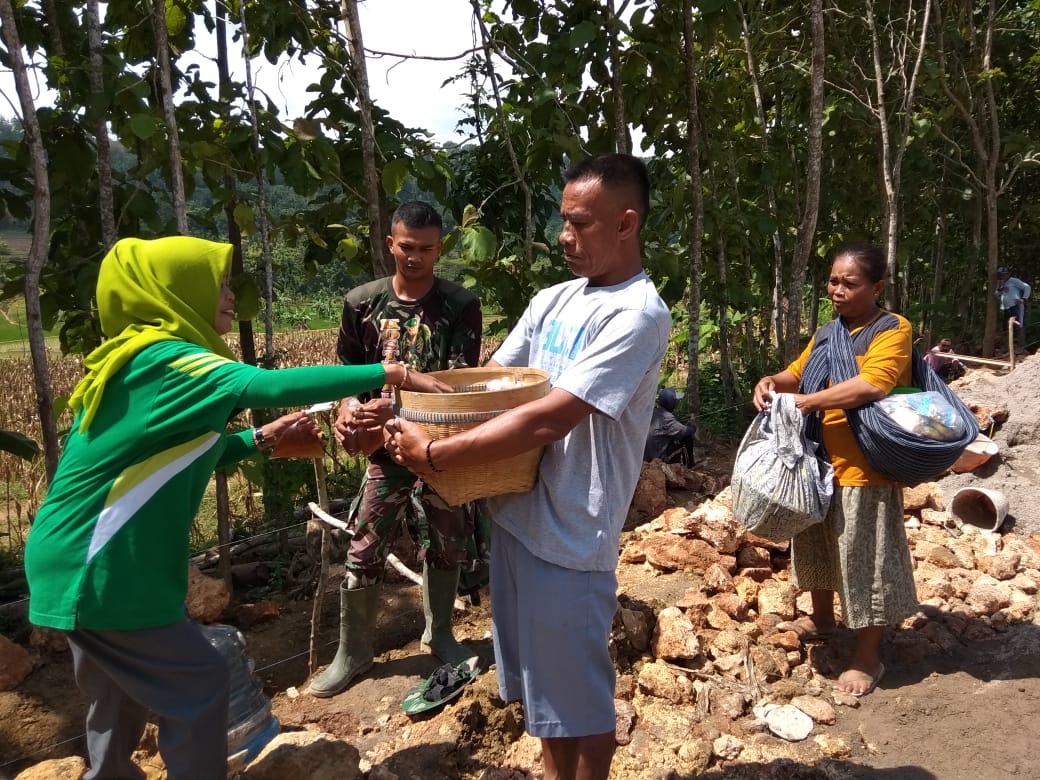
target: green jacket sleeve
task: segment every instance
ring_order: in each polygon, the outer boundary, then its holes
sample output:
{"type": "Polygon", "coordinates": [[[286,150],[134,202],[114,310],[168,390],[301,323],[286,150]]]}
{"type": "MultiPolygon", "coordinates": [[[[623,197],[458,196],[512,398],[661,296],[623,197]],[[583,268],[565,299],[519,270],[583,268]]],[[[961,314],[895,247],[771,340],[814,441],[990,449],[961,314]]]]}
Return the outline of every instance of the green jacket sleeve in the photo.
{"type": "Polygon", "coordinates": [[[366,365],[312,366],[275,370],[264,370],[248,383],[240,398],[241,405],[246,408],[255,408],[299,406],[334,400],[381,387],[385,382],[386,375],[382,364],[376,363],[366,365]]]}
{"type": "Polygon", "coordinates": [[[238,462],[259,452],[253,440],[251,427],[241,431],[225,434],[224,438],[225,446],[224,451],[217,464],[216,468],[221,468],[238,462]]]}

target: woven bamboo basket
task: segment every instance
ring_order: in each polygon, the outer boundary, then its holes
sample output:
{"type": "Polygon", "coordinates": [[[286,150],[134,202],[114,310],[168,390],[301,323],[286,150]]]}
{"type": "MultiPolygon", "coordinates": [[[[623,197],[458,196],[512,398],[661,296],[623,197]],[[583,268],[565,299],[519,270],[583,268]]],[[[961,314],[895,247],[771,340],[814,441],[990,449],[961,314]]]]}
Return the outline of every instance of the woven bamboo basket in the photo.
{"type": "MultiPolygon", "coordinates": [[[[545,396],[551,390],[547,372],[532,368],[489,367],[456,369],[430,373],[456,389],[454,393],[434,394],[400,390],[400,416],[419,425],[431,438],[438,439],[466,431],[512,408],[545,396]],[[487,391],[487,382],[501,378],[513,379],[517,386],[499,390],[487,391]]],[[[509,493],[526,492],[534,485],[543,448],[539,447],[512,457],[428,475],[425,480],[449,505],[459,505],[476,499],[509,493]]]]}

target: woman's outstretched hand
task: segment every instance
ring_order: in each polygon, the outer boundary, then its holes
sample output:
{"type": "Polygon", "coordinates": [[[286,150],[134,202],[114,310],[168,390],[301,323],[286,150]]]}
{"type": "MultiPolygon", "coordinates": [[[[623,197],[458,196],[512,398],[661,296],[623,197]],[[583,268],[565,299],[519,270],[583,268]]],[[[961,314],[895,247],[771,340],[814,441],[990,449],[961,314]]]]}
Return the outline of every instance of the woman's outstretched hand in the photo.
{"type": "Polygon", "coordinates": [[[270,455],[275,458],[298,457],[316,458],[324,455],[324,441],[321,427],[312,417],[304,412],[295,412],[283,416],[263,426],[264,439],[275,442],[270,455]]]}

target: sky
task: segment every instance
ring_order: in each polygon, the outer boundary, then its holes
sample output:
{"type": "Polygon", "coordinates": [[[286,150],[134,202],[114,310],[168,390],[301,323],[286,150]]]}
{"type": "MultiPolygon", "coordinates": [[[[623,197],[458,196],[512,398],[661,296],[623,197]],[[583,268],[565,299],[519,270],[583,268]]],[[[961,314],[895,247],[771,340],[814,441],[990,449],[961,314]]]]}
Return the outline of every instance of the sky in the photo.
{"type": "MultiPolygon", "coordinates": [[[[438,141],[462,140],[455,132],[455,124],[463,117],[458,107],[467,88],[464,82],[442,88],[441,83],[460,72],[466,58],[447,60],[403,60],[398,57],[377,57],[370,54],[366,59],[370,90],[375,103],[407,127],[427,127],[438,141]]],[[[430,57],[454,57],[472,48],[472,7],[469,0],[363,0],[358,4],[365,50],[430,57]]],[[[297,72],[273,66],[264,59],[254,65],[254,79],[268,89],[270,95],[290,118],[301,114],[308,95],[293,87],[299,82],[298,76],[313,77],[315,70],[296,65],[297,72]]]]}
{"type": "MultiPolygon", "coordinates": [[[[455,125],[462,115],[458,108],[467,85],[463,83],[441,88],[442,81],[458,73],[464,63],[464,58],[449,60],[403,60],[399,58],[368,56],[367,61],[370,89],[375,103],[407,127],[426,127],[438,141],[463,140],[455,132],[455,125]]],[[[470,49],[473,45],[471,27],[472,9],[469,0],[361,0],[359,9],[364,45],[369,50],[436,57],[452,57],[470,49]]],[[[270,65],[264,58],[253,62],[253,79],[286,113],[287,120],[302,114],[308,96],[299,85],[311,83],[317,70],[311,66],[270,65]]],[[[10,73],[0,71],[0,116],[11,116],[19,105],[10,73]]],[[[206,77],[215,81],[215,67],[203,56],[197,60],[206,77]]],[[[233,75],[244,80],[244,66],[240,66],[233,75]]],[[[45,97],[37,104],[46,103],[45,97]]]]}

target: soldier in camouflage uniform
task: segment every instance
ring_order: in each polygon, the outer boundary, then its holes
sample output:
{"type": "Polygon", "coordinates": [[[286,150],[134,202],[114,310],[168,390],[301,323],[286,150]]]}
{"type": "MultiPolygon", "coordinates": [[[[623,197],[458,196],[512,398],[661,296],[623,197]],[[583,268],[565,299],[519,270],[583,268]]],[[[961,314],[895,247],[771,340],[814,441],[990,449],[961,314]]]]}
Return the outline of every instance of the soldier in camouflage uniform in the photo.
{"type": "MultiPolygon", "coordinates": [[[[334,435],[348,452],[364,452],[370,460],[350,515],[354,533],[346,561],[347,575],[341,587],[340,645],[333,661],[311,684],[309,691],[320,698],[335,695],[372,666],[374,629],[380,586],[389,550],[409,517],[418,531],[423,571],[423,599],[425,627],[421,645],[447,663],[457,664],[474,654],[456,642],[450,625],[461,565],[474,556],[474,508],[451,508],[415,475],[393,462],[382,446],[382,424],[391,416],[392,393],[385,392],[373,398],[347,399],[340,405],[334,435]]],[[[394,213],[387,245],[395,260],[395,274],[358,287],[346,295],[337,347],[338,356],[345,365],[402,361],[415,370],[430,371],[478,365],[482,322],[480,301],[473,292],[434,275],[434,265],[441,252],[442,221],[438,213],[426,203],[415,201],[402,204],[394,213]]]]}

